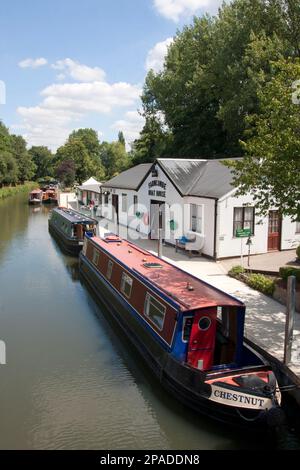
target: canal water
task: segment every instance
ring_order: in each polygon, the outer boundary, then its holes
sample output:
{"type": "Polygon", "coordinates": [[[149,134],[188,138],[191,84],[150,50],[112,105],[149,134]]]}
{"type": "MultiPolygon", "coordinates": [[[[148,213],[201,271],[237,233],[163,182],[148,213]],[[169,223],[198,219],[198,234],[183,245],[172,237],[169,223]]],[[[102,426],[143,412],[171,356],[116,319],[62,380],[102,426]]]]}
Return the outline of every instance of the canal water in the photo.
{"type": "Polygon", "coordinates": [[[49,207],[34,208],[27,205],[26,197],[22,195],[0,202],[0,339],[6,343],[6,365],[0,365],[0,449],[140,449],[144,450],[157,449],[219,449],[264,448],[270,445],[264,438],[246,435],[196,415],[167,394],[149,372],[135,351],[115,325],[107,321],[108,316],[95,302],[79,278],[77,260],[64,255],[48,232],[49,207]]]}

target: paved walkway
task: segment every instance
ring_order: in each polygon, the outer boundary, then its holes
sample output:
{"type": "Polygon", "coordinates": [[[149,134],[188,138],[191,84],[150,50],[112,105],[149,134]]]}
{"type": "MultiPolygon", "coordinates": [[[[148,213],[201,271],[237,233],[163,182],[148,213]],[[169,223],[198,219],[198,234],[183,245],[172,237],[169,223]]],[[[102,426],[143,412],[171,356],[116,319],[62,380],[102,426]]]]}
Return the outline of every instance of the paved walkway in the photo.
{"type": "MultiPolygon", "coordinates": [[[[278,274],[280,267],[287,265],[296,267],[300,268],[300,264],[296,260],[296,250],[289,250],[287,251],[275,252],[252,256],[250,258],[250,264],[249,269],[257,270],[262,271],[268,271],[271,273],[278,274]]],[[[240,257],[223,260],[221,261],[222,265],[227,272],[234,266],[241,265],[241,261],[240,257]]],[[[248,258],[244,256],[244,267],[248,268],[248,258]]]]}
{"type": "MultiPolygon", "coordinates": [[[[245,303],[247,310],[245,332],[246,337],[253,341],[278,359],[282,361],[284,352],[285,318],[285,307],[281,304],[267,296],[228,276],[227,271],[228,267],[222,262],[215,262],[202,257],[198,257],[190,258],[182,252],[176,253],[174,247],[168,246],[163,246],[163,257],[169,262],[224,291],[240,299],[245,303]]],[[[143,248],[157,254],[158,245],[157,241],[139,238],[139,234],[135,231],[130,231],[125,227],[117,226],[109,221],[105,221],[101,220],[101,225],[99,228],[100,235],[108,231],[118,233],[121,237],[129,239],[143,248]]],[[[289,365],[290,369],[300,377],[300,314],[296,314],[294,334],[292,362],[289,365]]]]}

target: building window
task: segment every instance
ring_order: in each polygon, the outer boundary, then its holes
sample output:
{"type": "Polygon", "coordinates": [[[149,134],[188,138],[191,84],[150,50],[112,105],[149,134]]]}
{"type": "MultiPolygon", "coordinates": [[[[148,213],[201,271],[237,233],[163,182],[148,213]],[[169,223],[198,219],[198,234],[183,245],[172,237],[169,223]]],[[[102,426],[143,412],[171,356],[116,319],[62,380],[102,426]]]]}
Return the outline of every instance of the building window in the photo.
{"type": "Polygon", "coordinates": [[[134,204],[134,215],[136,215],[138,211],[138,196],[136,195],[135,194],[133,198],[134,204]]]}
{"type": "Polygon", "coordinates": [[[132,297],[131,296],[133,281],[133,279],[125,273],[122,274],[121,285],[121,292],[128,298],[132,297]]]}
{"type": "Polygon", "coordinates": [[[92,261],[94,265],[98,266],[99,258],[100,258],[100,254],[98,250],[96,249],[94,249],[93,252],[93,257],[92,261]]]}
{"type": "Polygon", "coordinates": [[[194,204],[190,204],[190,210],[191,218],[190,225],[191,231],[199,233],[202,233],[202,206],[194,204]]]}
{"type": "Polygon", "coordinates": [[[108,262],[107,273],[107,278],[110,280],[112,276],[113,267],[113,263],[110,259],[108,262]]]}
{"type": "Polygon", "coordinates": [[[236,234],[237,230],[246,229],[250,229],[251,231],[251,235],[254,235],[255,210],[255,208],[253,207],[240,207],[238,208],[234,208],[234,213],[233,232],[233,236],[236,237],[236,234]]]}
{"type": "Polygon", "coordinates": [[[122,212],[125,212],[126,214],[127,210],[127,194],[122,194],[122,212]]]}
{"type": "Polygon", "coordinates": [[[164,330],[163,329],[166,312],[166,306],[161,303],[148,293],[146,295],[144,311],[145,315],[149,318],[152,323],[157,326],[160,331],[164,330]]]}
{"type": "Polygon", "coordinates": [[[105,193],[104,194],[104,203],[107,207],[109,203],[109,193],[107,192],[105,193]]]}
{"type": "Polygon", "coordinates": [[[300,220],[296,221],[296,233],[299,234],[300,232],[300,220]]]}

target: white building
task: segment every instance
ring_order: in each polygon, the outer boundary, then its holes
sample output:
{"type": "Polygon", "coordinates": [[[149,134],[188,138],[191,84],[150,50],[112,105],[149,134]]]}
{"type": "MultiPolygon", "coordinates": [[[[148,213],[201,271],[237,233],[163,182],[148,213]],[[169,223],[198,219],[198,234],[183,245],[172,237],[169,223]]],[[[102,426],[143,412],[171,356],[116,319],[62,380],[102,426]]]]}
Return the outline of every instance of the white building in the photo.
{"type": "Polygon", "coordinates": [[[293,222],[289,217],[280,218],[277,208],[271,208],[268,215],[264,217],[259,216],[251,196],[236,196],[236,189],[232,188],[232,172],[219,160],[158,159],[154,164],[142,164],[128,170],[102,185],[102,216],[110,219],[114,218],[118,223],[135,229],[146,236],[157,239],[159,222],[159,211],[163,212],[163,236],[166,242],[175,244],[178,239],[190,231],[201,234],[204,239],[203,254],[214,259],[240,256],[242,248],[244,254],[248,254],[247,238],[239,238],[238,230],[247,229],[251,231],[251,254],[259,254],[274,251],[294,249],[300,244],[300,223],[293,222]],[[111,208],[115,211],[113,215],[111,208]]]}

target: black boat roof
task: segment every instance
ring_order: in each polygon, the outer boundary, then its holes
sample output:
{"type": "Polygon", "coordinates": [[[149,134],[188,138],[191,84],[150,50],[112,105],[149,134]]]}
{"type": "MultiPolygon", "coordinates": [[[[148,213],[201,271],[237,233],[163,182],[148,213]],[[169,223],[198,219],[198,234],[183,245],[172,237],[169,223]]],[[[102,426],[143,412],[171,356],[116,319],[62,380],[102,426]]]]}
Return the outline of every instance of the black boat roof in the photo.
{"type": "Polygon", "coordinates": [[[59,207],[54,209],[54,212],[56,212],[69,221],[69,222],[74,223],[80,223],[93,224],[97,225],[98,221],[92,218],[87,217],[83,214],[71,209],[68,209],[63,207],[59,207]]]}

